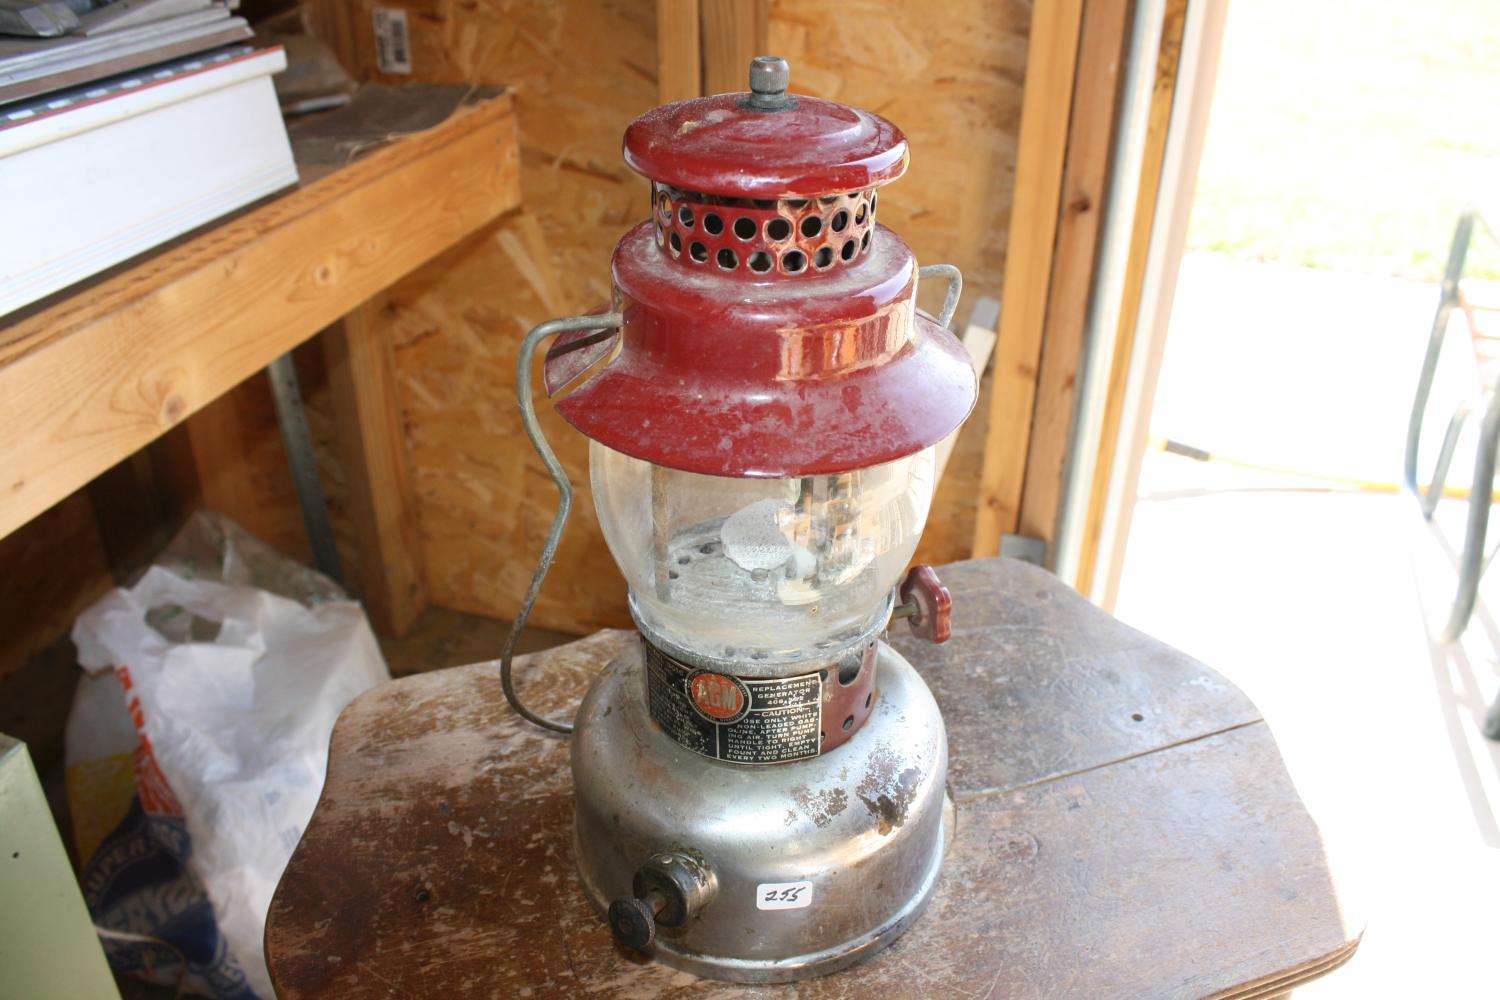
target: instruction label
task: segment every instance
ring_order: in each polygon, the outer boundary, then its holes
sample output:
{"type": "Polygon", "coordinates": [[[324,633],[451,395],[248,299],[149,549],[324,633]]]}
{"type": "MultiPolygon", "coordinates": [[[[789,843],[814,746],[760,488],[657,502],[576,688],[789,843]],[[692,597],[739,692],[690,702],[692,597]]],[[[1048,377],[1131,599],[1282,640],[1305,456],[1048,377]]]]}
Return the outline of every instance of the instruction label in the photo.
{"type": "Polygon", "coordinates": [[[742,764],[771,764],[816,757],[820,751],[822,684],[819,672],[778,679],[749,678],[690,667],[645,643],[645,657],[648,704],[651,718],[682,746],[707,757],[742,764]]]}

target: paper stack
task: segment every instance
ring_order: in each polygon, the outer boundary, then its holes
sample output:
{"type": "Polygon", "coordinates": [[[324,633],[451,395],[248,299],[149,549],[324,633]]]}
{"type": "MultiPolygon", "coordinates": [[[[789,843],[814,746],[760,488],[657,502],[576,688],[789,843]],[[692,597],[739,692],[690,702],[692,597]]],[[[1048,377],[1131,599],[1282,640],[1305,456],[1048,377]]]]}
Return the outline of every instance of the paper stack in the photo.
{"type": "Polygon", "coordinates": [[[297,181],[296,171],[270,77],[287,63],[280,47],[258,49],[243,43],[251,29],[219,0],[0,0],[0,31],[27,32],[26,36],[0,34],[0,317],[297,181]]]}

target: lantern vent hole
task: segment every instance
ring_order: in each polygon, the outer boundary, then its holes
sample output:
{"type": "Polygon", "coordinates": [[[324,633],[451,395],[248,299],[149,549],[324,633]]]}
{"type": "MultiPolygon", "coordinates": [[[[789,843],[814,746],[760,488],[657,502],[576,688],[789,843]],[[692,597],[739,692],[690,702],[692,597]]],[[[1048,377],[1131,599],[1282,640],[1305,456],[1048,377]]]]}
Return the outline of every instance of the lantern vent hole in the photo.
{"type": "Polygon", "coordinates": [[[791,198],[782,200],[750,199],[685,191],[658,182],[653,199],[654,217],[658,218],[657,243],[674,258],[680,258],[685,247],[691,264],[714,262],[725,272],[739,272],[742,266],[756,276],[778,271],[789,276],[855,262],[869,247],[875,222],[873,193],[867,189],[810,198],[791,198]]]}
{"type": "Polygon", "coordinates": [[[840,665],[838,676],[839,685],[848,687],[857,681],[862,670],[862,659],[854,658],[840,665]]]}

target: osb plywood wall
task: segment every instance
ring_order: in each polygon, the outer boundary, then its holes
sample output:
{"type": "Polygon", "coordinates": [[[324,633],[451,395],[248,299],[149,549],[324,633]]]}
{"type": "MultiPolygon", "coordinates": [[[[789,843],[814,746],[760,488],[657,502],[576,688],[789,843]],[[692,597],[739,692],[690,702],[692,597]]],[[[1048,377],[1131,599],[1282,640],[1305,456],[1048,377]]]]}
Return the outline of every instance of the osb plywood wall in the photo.
{"type": "MultiPolygon", "coordinates": [[[[610,303],[609,254],[621,233],[645,214],[649,190],[620,160],[620,135],[633,118],[656,103],[654,4],[646,1],[492,2],[318,0],[303,4],[314,30],[328,39],[360,80],[504,84],[512,91],[519,123],[525,211],[498,223],[390,290],[385,314],[394,342],[417,496],[430,599],[439,605],[503,617],[513,616],[534,568],[557,501],[556,491],[521,430],[513,390],[516,347],[529,327],[550,318],[590,311],[610,303]],[[409,12],[412,75],[387,77],[378,72],[371,8],[401,6],[409,12]]],[[[629,623],[624,586],[598,532],[587,487],[587,444],[560,420],[544,412],[544,428],[578,489],[574,517],[533,617],[535,624],[578,632],[629,623]]]]}
{"type": "MultiPolygon", "coordinates": [[[[948,0],[944,2],[773,0],[770,9],[769,48],[791,62],[793,90],[871,110],[900,125],[912,146],[909,173],[881,194],[881,222],[907,239],[920,263],[956,263],[965,274],[965,299],[959,313],[960,323],[978,296],[999,298],[1009,221],[1031,5],[1023,0],[948,0]]],[[[989,403],[983,397],[962,432],[940,486],[917,559],[936,564],[969,557],[989,403]]],[[[943,292],[939,288],[923,296],[923,306],[935,311],[943,292]]]]}
{"type": "MultiPolygon", "coordinates": [[[[520,429],[512,386],[516,346],[525,331],[541,320],[590,310],[609,302],[608,260],[615,241],[647,211],[647,187],[620,160],[620,134],[634,117],[657,103],[654,2],[457,0],[378,0],[410,11],[412,76],[387,77],[377,72],[370,0],[304,0],[307,19],[363,80],[506,84],[514,94],[521,134],[525,210],[474,237],[391,290],[385,316],[394,339],[431,597],[435,604],[504,617],[515,614],[555,508],[556,493],[520,429]]],[[[969,301],[981,294],[999,296],[1030,7],[1019,0],[928,3],[786,1],[770,5],[769,47],[792,60],[794,89],[876,110],[904,127],[913,143],[912,170],[882,200],[882,221],[906,236],[922,262],[954,262],[965,270],[969,301]]],[[[533,617],[535,624],[572,631],[627,624],[624,587],[602,542],[587,493],[586,443],[558,419],[544,413],[547,432],[579,490],[573,521],[533,617]]],[[[939,563],[968,556],[985,427],[968,426],[948,467],[919,556],[939,563]]],[[[277,539],[296,531],[294,506],[273,505],[284,527],[259,526],[277,539]]],[[[316,373],[308,371],[315,388],[310,404],[318,433],[316,373]]]]}

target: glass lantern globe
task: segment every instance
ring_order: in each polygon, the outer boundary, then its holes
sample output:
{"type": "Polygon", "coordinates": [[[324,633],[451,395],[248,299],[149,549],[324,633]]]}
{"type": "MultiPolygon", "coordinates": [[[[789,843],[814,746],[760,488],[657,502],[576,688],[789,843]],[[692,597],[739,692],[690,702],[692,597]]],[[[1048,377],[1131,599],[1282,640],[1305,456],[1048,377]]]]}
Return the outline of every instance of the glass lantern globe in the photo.
{"type": "Polygon", "coordinates": [[[605,539],[628,584],[632,614],[651,637],[698,659],[735,660],[775,671],[776,664],[827,657],[843,646],[864,642],[884,621],[895,585],[912,558],[928,514],[933,493],[933,448],[878,466],[831,475],[796,478],[730,478],[679,471],[634,458],[594,441],[590,446],[590,468],[595,506],[605,539]]]}

